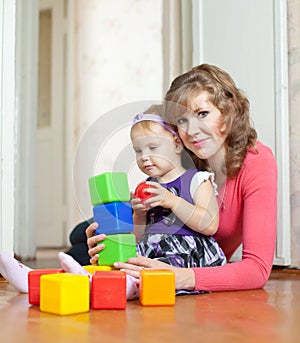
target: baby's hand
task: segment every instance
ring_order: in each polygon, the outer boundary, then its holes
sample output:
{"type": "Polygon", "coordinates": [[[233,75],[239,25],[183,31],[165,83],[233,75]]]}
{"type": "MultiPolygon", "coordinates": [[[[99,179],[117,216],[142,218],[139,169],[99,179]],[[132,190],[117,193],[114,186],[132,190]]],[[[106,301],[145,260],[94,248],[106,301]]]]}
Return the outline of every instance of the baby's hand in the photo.
{"type": "Polygon", "coordinates": [[[134,193],[131,193],[131,205],[134,212],[137,216],[141,217],[145,217],[147,212],[149,208],[148,206],[145,206],[144,202],[139,198],[134,195],[134,193]]]}
{"type": "Polygon", "coordinates": [[[151,197],[144,201],[144,205],[150,207],[154,207],[161,206],[165,208],[173,208],[173,207],[177,202],[178,197],[165,188],[163,187],[158,183],[149,181],[150,182],[146,182],[149,184],[149,188],[146,190],[152,194],[152,196],[151,197]]]}

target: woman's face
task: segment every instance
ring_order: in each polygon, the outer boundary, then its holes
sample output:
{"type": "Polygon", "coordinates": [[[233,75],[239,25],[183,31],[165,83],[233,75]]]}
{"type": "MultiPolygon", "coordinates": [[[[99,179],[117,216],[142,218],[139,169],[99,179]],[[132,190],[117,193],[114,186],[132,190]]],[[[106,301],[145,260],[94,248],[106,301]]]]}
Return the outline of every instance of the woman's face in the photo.
{"type": "Polygon", "coordinates": [[[179,117],[176,123],[179,134],[185,146],[197,156],[201,159],[213,159],[221,153],[224,154],[224,143],[226,136],[220,132],[226,128],[224,126],[220,127],[221,114],[220,110],[213,105],[209,100],[209,94],[205,91],[203,91],[191,101],[190,107],[188,111],[179,117]]]}

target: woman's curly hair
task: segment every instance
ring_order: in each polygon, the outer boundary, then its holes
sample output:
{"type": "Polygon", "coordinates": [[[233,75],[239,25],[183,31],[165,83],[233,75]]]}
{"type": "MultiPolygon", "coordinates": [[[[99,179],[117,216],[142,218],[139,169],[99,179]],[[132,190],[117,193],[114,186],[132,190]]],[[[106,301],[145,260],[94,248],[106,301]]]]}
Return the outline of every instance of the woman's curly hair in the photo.
{"type": "MultiPolygon", "coordinates": [[[[210,101],[215,107],[219,109],[222,115],[220,126],[226,128],[219,133],[226,135],[225,144],[226,153],[225,156],[226,172],[228,177],[233,178],[238,174],[241,168],[247,152],[251,146],[255,149],[255,145],[257,138],[257,133],[250,123],[249,102],[241,90],[237,88],[231,77],[223,70],[215,66],[207,64],[203,64],[193,68],[189,71],[175,78],[165,96],[165,107],[163,113],[166,121],[176,125],[176,120],[182,111],[189,109],[191,103],[194,98],[204,91],[208,92],[210,101]]],[[[205,169],[209,169],[209,164],[207,160],[201,160],[191,152],[189,152],[197,168],[205,169]]]]}

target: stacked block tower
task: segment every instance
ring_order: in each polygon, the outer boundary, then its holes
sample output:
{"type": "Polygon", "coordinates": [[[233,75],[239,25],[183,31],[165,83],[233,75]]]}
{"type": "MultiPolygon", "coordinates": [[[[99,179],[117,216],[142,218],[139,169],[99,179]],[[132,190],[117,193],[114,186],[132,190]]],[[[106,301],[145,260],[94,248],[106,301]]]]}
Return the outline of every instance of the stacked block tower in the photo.
{"type": "Polygon", "coordinates": [[[132,234],[133,230],[132,210],[130,202],[130,192],[128,183],[127,174],[123,172],[106,172],[96,176],[90,177],[88,181],[91,201],[93,208],[94,221],[99,224],[95,234],[106,233],[106,239],[102,242],[106,248],[99,253],[98,265],[107,266],[111,266],[116,262],[126,262],[128,258],[136,256],[136,244],[135,235],[132,234]]]}

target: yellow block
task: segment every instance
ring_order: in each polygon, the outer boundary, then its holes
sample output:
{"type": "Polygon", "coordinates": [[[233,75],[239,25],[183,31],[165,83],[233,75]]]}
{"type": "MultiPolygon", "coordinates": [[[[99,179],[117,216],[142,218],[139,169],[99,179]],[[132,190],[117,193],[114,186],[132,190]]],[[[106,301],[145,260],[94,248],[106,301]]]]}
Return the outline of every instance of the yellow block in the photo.
{"type": "Polygon", "coordinates": [[[142,270],[141,273],[140,296],[140,301],[142,305],[175,305],[175,273],[169,270],[142,270]]]}
{"type": "Polygon", "coordinates": [[[55,314],[64,315],[86,312],[89,311],[90,285],[88,276],[79,275],[68,273],[62,273],[58,274],[50,274],[42,275],[40,279],[40,310],[46,312],[55,314]]]}
{"type": "Polygon", "coordinates": [[[114,269],[112,266],[107,266],[91,265],[86,265],[82,267],[90,273],[90,274],[94,274],[97,271],[110,271],[114,269]]]}

